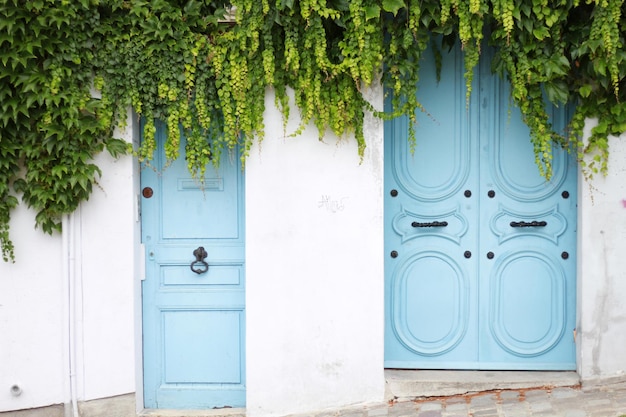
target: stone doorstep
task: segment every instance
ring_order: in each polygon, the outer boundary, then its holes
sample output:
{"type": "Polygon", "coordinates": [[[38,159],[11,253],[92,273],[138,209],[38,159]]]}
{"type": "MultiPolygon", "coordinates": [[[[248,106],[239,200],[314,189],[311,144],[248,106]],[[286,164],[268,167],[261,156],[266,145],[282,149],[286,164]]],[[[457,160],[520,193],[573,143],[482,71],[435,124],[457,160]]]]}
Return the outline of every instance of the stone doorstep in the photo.
{"type": "Polygon", "coordinates": [[[544,387],[548,388],[580,386],[580,378],[576,372],[512,371],[453,371],[431,370],[403,370],[387,369],[385,373],[386,386],[385,395],[385,401],[397,400],[401,401],[432,397],[445,397],[485,391],[539,388],[544,387]]]}
{"type": "Polygon", "coordinates": [[[245,408],[231,408],[233,409],[223,408],[225,409],[205,410],[152,410],[146,409],[136,415],[141,417],[246,417],[246,412],[245,408]]]}

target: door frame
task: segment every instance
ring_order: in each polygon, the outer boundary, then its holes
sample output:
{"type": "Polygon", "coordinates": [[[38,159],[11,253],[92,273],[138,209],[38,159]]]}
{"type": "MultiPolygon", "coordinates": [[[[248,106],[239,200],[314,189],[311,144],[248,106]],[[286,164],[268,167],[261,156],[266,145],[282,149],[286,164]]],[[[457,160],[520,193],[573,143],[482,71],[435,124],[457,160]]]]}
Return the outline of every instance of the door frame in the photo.
{"type": "MultiPolygon", "coordinates": [[[[143,198],[141,194],[141,179],[142,165],[137,157],[133,157],[133,173],[132,177],[134,201],[135,225],[133,232],[134,248],[133,258],[134,262],[134,301],[133,306],[135,327],[134,332],[135,394],[135,409],[137,416],[150,409],[145,407],[144,398],[144,363],[143,310],[143,282],[147,277],[147,260],[145,246],[142,240],[142,216],[143,198]]],[[[130,126],[133,149],[138,149],[140,145],[142,136],[142,125],[136,113],[131,108],[128,112],[127,126],[130,126]]],[[[242,212],[241,227],[244,238],[243,250],[244,254],[244,270],[245,268],[246,241],[245,235],[246,203],[246,175],[244,170],[240,175],[240,185],[242,189],[242,212]]],[[[244,305],[244,343],[242,347],[244,373],[246,368],[247,358],[247,346],[245,342],[247,332],[246,313],[244,305]]],[[[244,294],[246,291],[247,272],[244,272],[244,294]]],[[[181,409],[181,417],[188,414],[191,410],[181,409]]],[[[245,408],[230,408],[229,410],[245,412],[245,408]]],[[[247,297],[244,295],[244,304],[247,297]]]]}

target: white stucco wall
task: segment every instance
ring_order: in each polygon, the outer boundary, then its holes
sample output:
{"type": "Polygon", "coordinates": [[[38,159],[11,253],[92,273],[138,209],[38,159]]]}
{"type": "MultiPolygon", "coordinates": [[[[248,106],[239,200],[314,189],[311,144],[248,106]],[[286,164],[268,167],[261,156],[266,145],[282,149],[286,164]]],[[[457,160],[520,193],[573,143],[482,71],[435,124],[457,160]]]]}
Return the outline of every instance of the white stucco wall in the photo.
{"type": "MultiPolygon", "coordinates": [[[[76,233],[80,269],[77,274],[81,292],[79,311],[79,361],[78,394],[81,399],[88,400],[135,392],[134,289],[137,277],[135,269],[135,246],[140,241],[138,204],[134,180],[136,166],[131,155],[115,160],[106,152],[98,156],[96,162],[103,170],[103,175],[89,200],[82,205],[79,213],[80,229],[76,233]]],[[[118,136],[130,142],[137,133],[132,128],[132,119],[128,118],[129,127],[123,131],[118,132],[118,136]]]]}
{"type": "MultiPolygon", "coordinates": [[[[11,235],[15,245],[16,263],[0,263],[0,411],[37,407],[70,402],[70,345],[75,346],[75,392],[79,401],[127,393],[135,391],[134,314],[134,286],[138,217],[133,206],[136,200],[134,188],[134,163],[130,155],[114,161],[108,154],[101,154],[96,161],[104,172],[91,196],[64,226],[65,237],[58,234],[51,236],[34,229],[34,212],[22,205],[12,214],[11,235]],[[74,242],[72,253],[64,253],[63,238],[74,242]],[[18,383],[22,391],[20,396],[12,395],[9,388],[18,383]],[[70,292],[70,281],[75,283],[70,292]]],[[[131,141],[134,130],[129,127],[117,135],[131,141]]]]}
{"type": "MultiPolygon", "coordinates": [[[[330,134],[320,143],[315,128],[309,127],[301,137],[284,138],[281,116],[275,108],[271,93],[266,102],[266,137],[262,144],[253,148],[246,166],[247,380],[247,411],[249,416],[267,416],[309,411],[350,404],[382,401],[384,392],[383,357],[383,277],[382,122],[369,119],[366,125],[367,151],[361,164],[354,139],[341,141],[330,134]]],[[[288,132],[295,130],[298,121],[294,119],[289,122],[288,132]]],[[[375,101],[382,103],[382,96],[378,90],[375,101]]]]}
{"type": "MultiPolygon", "coordinates": [[[[598,175],[591,181],[580,180],[579,224],[578,283],[578,369],[583,381],[590,383],[609,378],[626,378],[626,192],[626,134],[618,138],[611,138],[610,145],[609,174],[605,177],[598,175]]],[[[588,129],[594,124],[590,122],[588,129]]]]}
{"type": "Polygon", "coordinates": [[[45,236],[41,231],[34,229],[34,213],[21,206],[13,212],[11,224],[11,237],[15,246],[16,264],[5,263],[0,260],[0,411],[34,407],[60,402],[64,394],[64,365],[66,348],[64,334],[64,289],[61,270],[61,236],[45,236]],[[23,392],[18,396],[11,395],[10,387],[17,383],[23,392]]]}

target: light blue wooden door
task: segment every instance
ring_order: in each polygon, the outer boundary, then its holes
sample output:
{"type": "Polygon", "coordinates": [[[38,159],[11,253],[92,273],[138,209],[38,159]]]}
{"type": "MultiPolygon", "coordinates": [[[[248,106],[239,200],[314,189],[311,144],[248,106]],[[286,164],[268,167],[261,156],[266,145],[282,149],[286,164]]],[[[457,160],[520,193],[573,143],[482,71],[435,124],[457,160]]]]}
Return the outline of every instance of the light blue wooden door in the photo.
{"type": "MultiPolygon", "coordinates": [[[[417,143],[414,156],[409,149],[406,117],[385,124],[385,271],[386,330],[385,335],[385,365],[390,368],[567,370],[575,368],[575,349],[573,331],[575,325],[576,167],[574,156],[559,148],[554,148],[554,176],[548,183],[538,174],[527,127],[523,124],[519,110],[510,104],[507,84],[489,72],[489,59],[484,59],[476,74],[470,105],[466,107],[462,55],[458,47],[448,53],[444,52],[441,79],[437,81],[432,51],[428,51],[422,66],[419,95],[426,112],[418,114],[417,143]]],[[[552,110],[552,121],[557,127],[565,124],[565,109],[552,110]]]]}
{"type": "MultiPolygon", "coordinates": [[[[238,157],[223,156],[219,171],[208,166],[204,188],[193,180],[187,171],[182,140],[180,158],[164,170],[164,152],[160,150],[152,163],[157,170],[144,166],[141,177],[142,197],[142,235],[146,253],[146,278],[143,284],[143,338],[144,402],[146,408],[185,409],[203,409],[221,407],[241,407],[245,405],[245,301],[243,198],[243,177],[238,157]]],[[[156,137],[160,145],[164,142],[166,128],[159,126],[156,137]]]]}

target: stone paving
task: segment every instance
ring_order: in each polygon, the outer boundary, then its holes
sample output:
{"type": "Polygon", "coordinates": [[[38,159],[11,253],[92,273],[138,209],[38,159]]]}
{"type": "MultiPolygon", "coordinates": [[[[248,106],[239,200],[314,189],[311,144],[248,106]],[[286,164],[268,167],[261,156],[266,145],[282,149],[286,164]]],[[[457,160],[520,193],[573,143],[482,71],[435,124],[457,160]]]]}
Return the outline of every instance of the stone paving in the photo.
{"type": "Polygon", "coordinates": [[[626,383],[586,389],[575,387],[544,388],[512,390],[501,390],[461,395],[449,397],[416,399],[412,401],[391,402],[387,404],[331,411],[307,415],[317,417],[617,417],[626,416],[626,383]]]}

